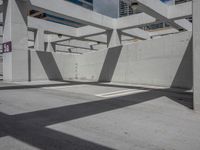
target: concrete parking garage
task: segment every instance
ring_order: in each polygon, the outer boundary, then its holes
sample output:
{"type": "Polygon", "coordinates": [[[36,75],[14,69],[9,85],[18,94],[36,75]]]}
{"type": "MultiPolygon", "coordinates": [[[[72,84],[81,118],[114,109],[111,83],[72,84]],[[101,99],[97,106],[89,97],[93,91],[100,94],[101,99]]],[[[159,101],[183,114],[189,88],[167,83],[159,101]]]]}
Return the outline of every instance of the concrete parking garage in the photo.
{"type": "Polygon", "coordinates": [[[48,0],[48,6],[46,0],[4,0],[0,5],[0,25],[2,30],[3,50],[2,59],[0,56],[0,149],[7,150],[32,150],[36,149],[47,150],[80,150],[98,149],[149,150],[200,150],[200,133],[198,132],[200,127],[199,104],[200,83],[199,68],[200,55],[199,50],[199,26],[200,4],[198,0],[182,1],[178,4],[168,5],[158,0],[122,0],[134,10],[132,15],[119,18],[113,18],[79,6],[63,0],[48,0]],[[164,26],[160,29],[156,28],[160,23],[164,26]]]}

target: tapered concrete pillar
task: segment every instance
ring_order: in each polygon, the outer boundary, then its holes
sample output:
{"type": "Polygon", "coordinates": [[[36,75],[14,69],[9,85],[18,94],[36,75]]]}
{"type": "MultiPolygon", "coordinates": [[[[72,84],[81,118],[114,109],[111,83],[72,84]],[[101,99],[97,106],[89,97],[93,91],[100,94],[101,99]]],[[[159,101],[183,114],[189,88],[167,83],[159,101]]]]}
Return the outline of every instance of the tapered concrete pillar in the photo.
{"type": "Polygon", "coordinates": [[[47,38],[48,40],[46,50],[48,52],[55,52],[56,46],[55,48],[55,43],[50,42],[52,41],[52,35],[48,35],[47,38]]]}
{"type": "Polygon", "coordinates": [[[199,112],[200,112],[200,16],[200,0],[193,0],[193,64],[194,84],[194,109],[199,112]]]}
{"type": "Polygon", "coordinates": [[[122,45],[121,44],[121,34],[119,30],[115,29],[107,31],[107,39],[108,47],[114,47],[122,45]]]}
{"type": "Polygon", "coordinates": [[[40,51],[44,51],[44,46],[45,40],[44,33],[44,29],[40,28],[42,29],[38,29],[37,31],[35,43],[35,50],[40,51]]]}
{"type": "Polygon", "coordinates": [[[27,2],[22,0],[4,0],[4,21],[3,38],[3,42],[11,42],[12,48],[12,52],[6,53],[3,54],[3,76],[4,80],[9,81],[24,81],[28,80],[28,42],[27,21],[27,17],[28,11],[27,2]]]}

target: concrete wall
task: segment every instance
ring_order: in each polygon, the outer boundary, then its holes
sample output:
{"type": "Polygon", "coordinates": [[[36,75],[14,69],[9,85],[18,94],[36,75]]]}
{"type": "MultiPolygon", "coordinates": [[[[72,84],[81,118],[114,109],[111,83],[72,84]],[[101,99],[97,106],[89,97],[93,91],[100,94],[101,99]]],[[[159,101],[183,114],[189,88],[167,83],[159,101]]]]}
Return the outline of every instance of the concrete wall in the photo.
{"type": "Polygon", "coordinates": [[[0,55],[0,79],[3,74],[3,58],[1,54],[0,55]]]}
{"type": "Polygon", "coordinates": [[[172,35],[164,36],[163,38],[150,40],[142,41],[132,44],[110,48],[111,49],[102,50],[95,52],[86,53],[82,55],[64,54],[55,53],[37,52],[31,52],[31,73],[32,79],[58,79],[69,80],[102,81],[108,81],[128,83],[159,86],[174,87],[185,88],[189,89],[192,88],[192,65],[191,32],[185,32],[172,35]]]}
{"type": "Polygon", "coordinates": [[[73,55],[69,54],[58,53],[35,51],[30,51],[29,64],[29,79],[34,80],[70,80],[74,79],[76,74],[75,70],[76,66],[76,55],[72,54],[73,55]]]}
{"type": "Polygon", "coordinates": [[[193,59],[194,77],[194,109],[199,112],[200,112],[200,58],[200,35],[200,17],[199,19],[200,11],[200,1],[198,0],[193,0],[193,59]]]}
{"type": "Polygon", "coordinates": [[[121,82],[138,84],[151,85],[164,86],[168,87],[191,88],[192,86],[192,65],[191,32],[182,33],[171,35],[169,35],[159,39],[149,40],[138,42],[134,44],[126,45],[122,47],[112,48],[107,51],[100,51],[96,53],[89,53],[81,56],[79,60],[79,78],[81,79],[106,81],[121,82]]]}

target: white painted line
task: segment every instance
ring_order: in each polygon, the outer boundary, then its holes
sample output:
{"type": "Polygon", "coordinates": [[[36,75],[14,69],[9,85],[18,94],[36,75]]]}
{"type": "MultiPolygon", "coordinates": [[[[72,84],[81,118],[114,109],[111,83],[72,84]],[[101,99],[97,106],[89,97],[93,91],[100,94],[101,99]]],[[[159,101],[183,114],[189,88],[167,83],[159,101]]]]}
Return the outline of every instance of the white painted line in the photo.
{"type": "Polygon", "coordinates": [[[56,86],[52,87],[42,87],[42,89],[61,89],[67,87],[65,86],[56,86]]]}
{"type": "Polygon", "coordinates": [[[110,92],[98,94],[95,95],[97,96],[103,96],[108,95],[121,93],[131,91],[133,91],[133,89],[129,89],[127,90],[123,90],[110,92]]]}
{"type": "Polygon", "coordinates": [[[114,97],[123,96],[131,94],[135,94],[145,92],[149,90],[125,90],[127,91],[124,90],[122,91],[116,91],[115,93],[111,94],[103,93],[101,94],[97,94],[96,96],[105,98],[114,97]]]}
{"type": "Polygon", "coordinates": [[[70,86],[66,85],[62,85],[64,86],[58,86],[46,87],[42,87],[42,89],[62,89],[69,88],[73,88],[79,86],[77,87],[82,87],[86,85],[68,85],[70,86]]]}

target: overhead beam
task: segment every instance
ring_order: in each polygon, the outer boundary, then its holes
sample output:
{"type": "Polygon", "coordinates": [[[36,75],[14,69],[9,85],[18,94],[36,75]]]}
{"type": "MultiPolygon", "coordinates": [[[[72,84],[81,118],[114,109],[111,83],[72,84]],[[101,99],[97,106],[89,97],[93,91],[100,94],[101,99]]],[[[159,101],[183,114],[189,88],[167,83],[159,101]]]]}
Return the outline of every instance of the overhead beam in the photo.
{"type": "Polygon", "coordinates": [[[77,22],[88,25],[90,25],[101,28],[106,29],[112,29],[113,27],[113,19],[111,18],[86,9],[71,3],[63,0],[56,0],[56,4],[55,5],[55,0],[48,0],[48,6],[47,4],[47,0],[29,0],[32,7],[36,10],[40,11],[45,12],[52,15],[77,22]]]}
{"type": "Polygon", "coordinates": [[[180,20],[175,20],[175,23],[181,26],[188,31],[192,31],[192,23],[186,19],[178,19],[180,20]]]}
{"type": "Polygon", "coordinates": [[[115,20],[115,28],[117,29],[124,30],[122,29],[127,29],[135,27],[142,26],[142,25],[152,23],[156,21],[157,20],[153,17],[151,17],[151,16],[144,13],[138,13],[140,14],[136,14],[125,17],[120,18],[116,19],[115,20]]]}
{"type": "Polygon", "coordinates": [[[183,28],[186,30],[188,30],[184,28],[185,27],[178,24],[177,23],[173,21],[181,18],[185,18],[192,15],[192,7],[191,2],[189,2],[177,5],[169,6],[165,4],[160,1],[152,0],[134,0],[138,2],[140,7],[138,8],[142,11],[154,17],[158,20],[169,23],[171,26],[177,29],[181,29],[183,28]]]}
{"type": "Polygon", "coordinates": [[[192,16],[192,2],[186,2],[181,4],[168,6],[169,7],[168,14],[167,18],[170,19],[174,20],[179,19],[185,18],[191,16],[192,16]]]}
{"type": "Polygon", "coordinates": [[[45,30],[46,31],[51,31],[53,33],[61,34],[63,35],[72,36],[76,35],[76,31],[75,28],[67,26],[52,22],[36,18],[32,17],[29,16],[28,19],[28,27],[31,28],[37,29],[41,28],[45,30]]]}
{"type": "Polygon", "coordinates": [[[144,40],[150,39],[150,37],[149,32],[143,30],[139,28],[133,28],[135,29],[130,29],[124,30],[123,29],[122,34],[126,34],[128,36],[132,36],[132,37],[144,40]]]}
{"type": "MultiPolygon", "coordinates": [[[[57,43],[56,45],[67,47],[72,48],[77,48],[82,49],[91,50],[91,48],[78,46],[74,45],[63,44],[61,43],[57,43]]],[[[96,50],[98,49],[93,49],[96,50]]]]}
{"type": "Polygon", "coordinates": [[[161,29],[150,31],[149,32],[149,33],[151,37],[151,38],[159,36],[162,36],[170,34],[178,33],[179,31],[179,30],[172,28],[165,29],[167,28],[163,29],[161,29]]]}
{"type": "Polygon", "coordinates": [[[98,28],[91,26],[86,26],[78,28],[76,28],[60,24],[49,21],[44,20],[32,17],[28,17],[28,27],[30,28],[39,29],[41,28],[45,30],[46,31],[59,34],[64,35],[71,37],[79,38],[84,37],[92,36],[104,33],[107,32],[103,29],[98,28]]]}
{"type": "Polygon", "coordinates": [[[93,36],[97,34],[101,34],[107,32],[103,29],[98,28],[91,26],[85,26],[83,27],[77,28],[77,33],[76,37],[82,37],[89,36],[93,36]]]}
{"type": "Polygon", "coordinates": [[[78,28],[79,27],[83,25],[77,23],[65,20],[59,19],[54,17],[48,16],[44,17],[46,18],[42,18],[48,21],[50,21],[58,23],[69,26],[78,28]]]}

